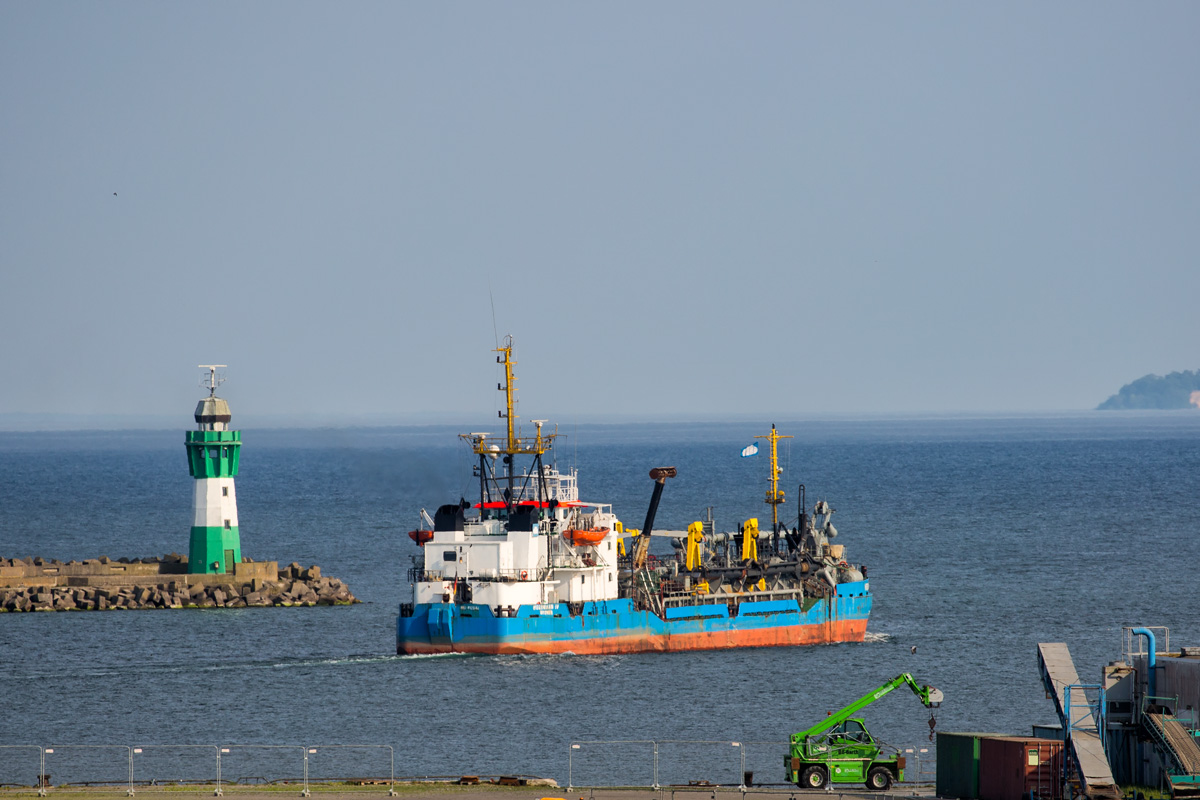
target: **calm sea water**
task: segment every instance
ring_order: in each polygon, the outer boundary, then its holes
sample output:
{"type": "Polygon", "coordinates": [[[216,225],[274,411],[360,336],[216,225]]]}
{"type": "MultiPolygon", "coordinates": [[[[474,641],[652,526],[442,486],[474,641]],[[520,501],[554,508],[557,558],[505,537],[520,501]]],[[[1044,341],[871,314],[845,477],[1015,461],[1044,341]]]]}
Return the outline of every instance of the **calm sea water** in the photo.
{"type": "MultiPolygon", "coordinates": [[[[575,784],[648,783],[654,778],[649,744],[570,745],[572,741],[631,740],[718,742],[660,746],[660,781],[735,780],[744,742],[747,765],[760,780],[779,781],[785,738],[904,670],[946,692],[937,729],[1028,733],[1032,724],[1055,721],[1035,668],[1038,641],[1067,641],[1084,681],[1098,681],[1101,665],[1120,656],[1122,625],[1169,625],[1173,645],[1199,644],[1200,413],[1105,413],[1040,417],[778,421],[781,432],[797,437],[781,446],[789,513],[795,513],[796,483],[807,484],[808,503],[828,499],[849,556],[868,565],[875,601],[867,643],[824,647],[601,657],[395,657],[394,618],[414,547],[404,533],[416,526],[419,509],[471,496],[470,455],[450,428],[291,431],[245,430],[238,493],[243,551],[253,558],[313,564],[347,581],[364,604],[348,608],[262,609],[0,615],[0,744],[55,746],[46,766],[55,781],[124,776],[126,751],[65,745],[138,745],[137,778],[204,777],[212,773],[213,750],[149,745],[288,744],[292,749],[232,748],[223,765],[226,778],[297,777],[304,745],[357,744],[391,746],[398,776],[521,773],[567,779],[569,751],[575,784]]],[[[186,552],[192,498],[180,431],[0,434],[0,555],[77,558],[186,552]]],[[[737,453],[770,424],[579,426],[557,447],[560,467],[578,466],[583,496],[611,503],[627,524],[640,528],[651,490],[650,467],[674,464],[680,475],[666,487],[656,527],[682,529],[712,504],[722,530],[764,512],[766,457],[740,459],[737,453]]],[[[866,711],[876,736],[901,747],[928,747],[928,713],[905,691],[866,711]]],[[[319,749],[309,760],[313,776],[387,775],[386,749],[319,749]]],[[[0,782],[32,783],[37,752],[0,747],[0,782]]]]}

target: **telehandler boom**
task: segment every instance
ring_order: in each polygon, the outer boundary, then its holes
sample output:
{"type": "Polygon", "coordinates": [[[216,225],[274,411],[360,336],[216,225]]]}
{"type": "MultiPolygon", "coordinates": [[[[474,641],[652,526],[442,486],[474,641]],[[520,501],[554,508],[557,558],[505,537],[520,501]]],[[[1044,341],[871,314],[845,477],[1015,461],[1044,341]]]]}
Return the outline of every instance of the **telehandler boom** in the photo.
{"type": "Polygon", "coordinates": [[[785,760],[788,782],[807,788],[819,789],[830,783],[848,783],[865,782],[869,790],[886,791],[893,782],[903,780],[904,758],[889,748],[887,752],[870,736],[861,719],[852,715],[906,683],[926,708],[937,708],[943,700],[943,693],[934,687],[918,685],[910,673],[903,673],[805,730],[792,735],[789,755],[785,760]]]}

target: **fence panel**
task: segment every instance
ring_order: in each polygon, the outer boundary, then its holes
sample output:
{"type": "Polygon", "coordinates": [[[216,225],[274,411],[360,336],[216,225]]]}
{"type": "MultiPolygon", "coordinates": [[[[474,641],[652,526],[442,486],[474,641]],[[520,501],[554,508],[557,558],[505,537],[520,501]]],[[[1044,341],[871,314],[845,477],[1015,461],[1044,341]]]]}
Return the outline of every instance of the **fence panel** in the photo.
{"type": "Polygon", "coordinates": [[[568,787],[578,786],[599,787],[627,785],[657,786],[657,762],[655,742],[647,740],[615,740],[611,741],[577,741],[570,744],[568,752],[568,787]]]}
{"type": "Polygon", "coordinates": [[[725,786],[740,786],[742,779],[742,766],[743,752],[740,742],[724,741],[658,741],[659,767],[658,772],[659,786],[686,786],[691,784],[702,783],[725,786]]]}
{"type": "Polygon", "coordinates": [[[221,779],[223,784],[253,785],[258,784],[304,784],[305,764],[305,748],[300,745],[240,745],[226,744],[220,745],[221,759],[221,779]]]}
{"type": "Polygon", "coordinates": [[[0,786],[7,787],[30,787],[37,786],[41,767],[41,747],[37,745],[0,745],[0,786]]]}
{"type": "Polygon", "coordinates": [[[53,786],[74,785],[130,785],[130,769],[131,747],[121,744],[78,744],[66,745],[46,745],[43,750],[44,773],[48,784],[53,786]]]}
{"type": "Polygon", "coordinates": [[[916,746],[900,748],[900,754],[906,758],[907,765],[905,771],[905,783],[933,783],[936,779],[936,750],[932,747],[922,747],[916,746]]]}
{"type": "Polygon", "coordinates": [[[140,792],[146,786],[216,785],[218,777],[218,747],[214,745],[156,745],[135,745],[132,749],[133,782],[140,792]]]}
{"type": "Polygon", "coordinates": [[[384,745],[310,745],[306,748],[308,763],[308,781],[343,781],[358,779],[379,783],[386,782],[390,785],[394,782],[394,759],[392,747],[384,745]]]}
{"type": "Polygon", "coordinates": [[[790,743],[786,741],[744,741],[740,743],[745,754],[744,772],[753,773],[753,785],[784,784],[786,776],[784,763],[789,754],[790,743]]]}

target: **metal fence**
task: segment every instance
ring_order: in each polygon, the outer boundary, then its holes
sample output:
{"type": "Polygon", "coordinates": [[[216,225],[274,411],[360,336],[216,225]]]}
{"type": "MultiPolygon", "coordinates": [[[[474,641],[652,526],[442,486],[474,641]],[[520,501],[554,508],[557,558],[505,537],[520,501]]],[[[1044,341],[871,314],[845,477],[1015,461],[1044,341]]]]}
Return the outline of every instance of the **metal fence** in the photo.
{"type": "MultiPolygon", "coordinates": [[[[629,780],[614,785],[612,775],[632,778],[632,785],[659,789],[665,787],[736,787],[786,785],[784,762],[791,743],[784,741],[641,740],[580,740],[569,743],[567,762],[567,787],[569,792],[578,787],[612,788],[631,785],[629,780]]],[[[907,747],[898,750],[908,761],[904,784],[934,782],[936,761],[932,747],[907,747]]]]}
{"type": "Polygon", "coordinates": [[[42,797],[54,786],[122,786],[131,797],[139,787],[195,785],[214,788],[214,795],[221,796],[223,785],[293,783],[300,787],[302,796],[310,796],[309,781],[338,781],[356,775],[358,780],[387,786],[389,795],[395,796],[394,748],[390,745],[352,744],[282,745],[268,744],[158,744],[146,745],[88,744],[0,745],[0,786],[35,786],[42,797]]]}
{"type": "MultiPolygon", "coordinates": [[[[35,786],[43,797],[51,787],[96,785],[123,788],[129,796],[158,787],[194,786],[220,796],[224,785],[295,784],[303,796],[310,796],[310,783],[347,782],[377,784],[395,796],[395,755],[393,746],[370,744],[65,744],[48,745],[0,745],[0,786],[35,786]]],[[[645,740],[576,740],[569,743],[565,765],[567,789],[632,787],[675,788],[786,786],[784,764],[788,741],[645,740]]],[[[933,747],[899,748],[906,760],[905,785],[934,781],[936,760],[933,747]]],[[[440,780],[452,781],[458,776],[443,776],[440,780]]]]}

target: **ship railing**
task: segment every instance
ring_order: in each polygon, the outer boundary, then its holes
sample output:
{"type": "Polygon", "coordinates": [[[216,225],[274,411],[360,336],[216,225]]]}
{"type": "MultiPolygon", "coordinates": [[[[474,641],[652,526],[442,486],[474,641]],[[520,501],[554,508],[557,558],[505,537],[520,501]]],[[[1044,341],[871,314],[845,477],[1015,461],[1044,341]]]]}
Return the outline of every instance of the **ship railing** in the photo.
{"type": "Polygon", "coordinates": [[[410,583],[462,580],[468,580],[474,582],[503,582],[508,583],[544,580],[548,572],[547,568],[527,568],[523,569],[493,569],[481,570],[465,575],[455,573],[432,570],[412,569],[408,570],[408,578],[410,583]]]}
{"type": "Polygon", "coordinates": [[[763,600],[795,599],[799,603],[804,600],[804,592],[798,588],[787,589],[759,591],[734,594],[722,592],[714,593],[698,593],[690,592],[668,593],[664,594],[664,606],[671,607],[691,605],[736,603],[763,600]]]}

